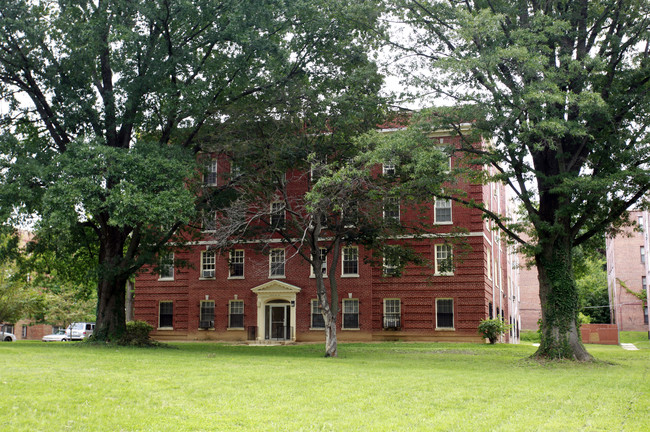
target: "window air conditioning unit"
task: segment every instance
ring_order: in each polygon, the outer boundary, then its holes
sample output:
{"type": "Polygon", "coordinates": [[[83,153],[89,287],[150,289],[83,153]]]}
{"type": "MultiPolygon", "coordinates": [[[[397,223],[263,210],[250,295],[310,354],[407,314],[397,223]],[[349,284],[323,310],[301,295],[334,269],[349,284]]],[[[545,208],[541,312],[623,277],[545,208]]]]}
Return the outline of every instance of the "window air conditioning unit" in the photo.
{"type": "Polygon", "coordinates": [[[199,326],[199,328],[206,329],[215,327],[214,326],[214,321],[200,321],[199,326]]]}

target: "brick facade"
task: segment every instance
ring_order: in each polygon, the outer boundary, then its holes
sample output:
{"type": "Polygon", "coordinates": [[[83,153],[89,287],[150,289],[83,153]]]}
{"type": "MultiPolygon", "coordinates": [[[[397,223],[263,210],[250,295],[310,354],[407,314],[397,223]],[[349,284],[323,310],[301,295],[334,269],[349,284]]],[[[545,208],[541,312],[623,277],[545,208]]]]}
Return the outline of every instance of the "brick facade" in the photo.
{"type": "Polygon", "coordinates": [[[620,331],[648,331],[647,315],[644,314],[644,308],[641,300],[630,292],[641,293],[643,282],[648,280],[648,211],[632,211],[629,218],[643,227],[642,231],[626,228],[623,233],[613,238],[606,238],[606,246],[608,285],[612,318],[612,323],[617,324],[620,331]]]}
{"type": "MultiPolygon", "coordinates": [[[[428,209],[432,235],[418,239],[402,239],[429,261],[431,265],[407,265],[400,277],[384,275],[382,265],[370,263],[368,253],[358,246],[358,275],[342,275],[342,262],[338,267],[338,300],[337,334],[340,341],[415,340],[442,341],[481,341],[476,329],[481,320],[500,313],[506,321],[519,326],[519,317],[512,310],[518,303],[517,281],[511,270],[514,266],[505,242],[481,216],[481,212],[452,203],[452,224],[433,224],[433,204],[428,209]],[[462,231],[453,242],[455,267],[453,275],[435,275],[433,265],[436,255],[436,246],[450,240],[452,232],[458,232],[459,227],[462,231]],[[353,329],[344,328],[344,305],[358,306],[358,326],[353,329]],[[390,307],[399,307],[399,321],[385,321],[384,312],[388,298],[390,307]],[[400,324],[385,328],[385,322],[400,324]]],[[[285,249],[285,274],[281,277],[271,277],[268,250],[263,254],[259,245],[253,242],[234,246],[231,250],[244,250],[243,277],[230,277],[229,254],[216,252],[214,262],[214,277],[202,278],[201,253],[210,250],[211,241],[207,238],[176,252],[175,259],[187,262],[189,266],[174,268],[173,276],[163,279],[146,267],[136,278],[134,308],[135,319],[148,321],[156,329],[152,335],[159,340],[214,340],[239,341],[273,338],[275,313],[291,329],[279,338],[300,341],[324,341],[324,330],[312,328],[311,301],[316,299],[315,279],[311,277],[309,264],[295,254],[290,246],[271,240],[270,248],[285,249]],[[229,327],[229,308],[232,301],[243,302],[243,328],[237,316],[238,328],[229,327]],[[214,301],[214,322],[200,322],[201,306],[211,307],[214,301]]],[[[462,185],[471,198],[502,214],[506,208],[505,188],[501,185],[466,185],[462,185]]],[[[298,181],[292,188],[293,193],[304,193],[309,185],[298,181]]],[[[401,218],[412,217],[407,208],[402,210],[401,218]]],[[[516,338],[514,331],[503,340],[516,338]]],[[[219,163],[217,168],[228,169],[219,163]]],[[[296,175],[288,178],[307,178],[296,175]]],[[[449,142],[456,138],[446,137],[449,142]]]]}

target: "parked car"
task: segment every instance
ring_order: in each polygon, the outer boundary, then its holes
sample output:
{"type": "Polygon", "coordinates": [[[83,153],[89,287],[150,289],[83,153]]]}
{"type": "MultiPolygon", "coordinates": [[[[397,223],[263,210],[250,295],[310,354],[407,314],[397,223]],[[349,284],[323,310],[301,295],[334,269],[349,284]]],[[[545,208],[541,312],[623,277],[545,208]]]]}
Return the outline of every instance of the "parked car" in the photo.
{"type": "Polygon", "coordinates": [[[55,341],[59,341],[64,342],[68,341],[69,339],[64,329],[60,329],[55,333],[47,335],[45,335],[42,339],[43,342],[55,341]]]}
{"type": "Polygon", "coordinates": [[[0,340],[2,341],[11,342],[16,341],[16,336],[13,334],[8,332],[0,331],[0,340]]]}
{"type": "Polygon", "coordinates": [[[66,335],[69,340],[82,340],[92,335],[95,327],[95,323],[85,322],[77,322],[69,325],[66,331],[66,335]]]}

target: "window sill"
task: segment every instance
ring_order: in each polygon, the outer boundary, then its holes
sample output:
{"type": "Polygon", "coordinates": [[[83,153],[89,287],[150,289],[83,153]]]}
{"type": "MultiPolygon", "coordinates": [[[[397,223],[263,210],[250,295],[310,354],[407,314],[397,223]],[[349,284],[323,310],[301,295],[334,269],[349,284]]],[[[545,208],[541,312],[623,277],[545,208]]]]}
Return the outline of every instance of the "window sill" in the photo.
{"type": "Polygon", "coordinates": [[[198,331],[215,331],[215,328],[213,327],[209,328],[198,328],[198,331]]]}
{"type": "Polygon", "coordinates": [[[269,279],[286,279],[286,276],[285,275],[279,276],[271,276],[270,274],[269,279]]]}
{"type": "Polygon", "coordinates": [[[454,276],[454,273],[434,273],[434,276],[454,276]]]}
{"type": "Polygon", "coordinates": [[[434,225],[453,225],[453,221],[439,222],[435,221],[437,222],[434,222],[434,225]]]}
{"type": "Polygon", "coordinates": [[[310,327],[309,330],[312,331],[325,331],[325,330],[324,326],[323,328],[316,328],[310,327]]]}
{"type": "MultiPolygon", "coordinates": [[[[313,274],[309,276],[311,280],[312,279],[315,279],[315,274],[314,276],[313,274]]],[[[326,276],[324,273],[323,278],[327,278],[327,274],[326,276]]]]}
{"type": "Polygon", "coordinates": [[[342,331],[360,331],[360,328],[341,328],[342,331]]]}
{"type": "Polygon", "coordinates": [[[158,327],[157,330],[160,331],[172,331],[173,329],[173,327],[158,327]]]}
{"type": "Polygon", "coordinates": [[[245,327],[229,327],[228,326],[227,331],[244,331],[245,329],[245,327]]]}
{"type": "Polygon", "coordinates": [[[343,274],[342,273],[341,278],[358,278],[361,276],[358,274],[343,274]]]}
{"type": "Polygon", "coordinates": [[[174,281],[174,278],[173,277],[169,278],[165,277],[167,278],[158,278],[158,281],[174,281]]]}
{"type": "Polygon", "coordinates": [[[230,276],[226,279],[231,280],[242,280],[246,278],[243,276],[230,276]]]}
{"type": "Polygon", "coordinates": [[[216,280],[216,277],[200,277],[199,280],[216,280]]]}
{"type": "Polygon", "coordinates": [[[437,326],[436,331],[455,331],[455,328],[438,328],[437,326]]]}

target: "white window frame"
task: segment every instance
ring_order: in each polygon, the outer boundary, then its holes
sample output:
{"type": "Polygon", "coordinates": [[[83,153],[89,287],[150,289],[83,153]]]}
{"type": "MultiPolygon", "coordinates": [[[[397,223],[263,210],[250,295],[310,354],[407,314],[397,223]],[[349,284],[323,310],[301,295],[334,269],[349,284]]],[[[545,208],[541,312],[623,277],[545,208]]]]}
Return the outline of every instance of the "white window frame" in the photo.
{"type": "Polygon", "coordinates": [[[397,298],[385,298],[383,301],[383,305],[382,328],[391,328],[400,327],[400,329],[402,325],[401,318],[401,299],[397,298]],[[386,326],[386,318],[388,313],[398,315],[399,325],[390,327],[386,326]]]}
{"type": "Polygon", "coordinates": [[[643,264],[646,262],[646,255],[645,248],[644,246],[640,246],[640,259],[643,264]]]}
{"type": "Polygon", "coordinates": [[[159,300],[158,313],[158,329],[173,329],[174,309],[174,305],[172,300],[161,300],[160,302],[159,300]],[[161,317],[162,313],[161,309],[163,304],[171,304],[171,306],[172,326],[161,326],[161,317]]]}
{"type": "Polygon", "coordinates": [[[439,276],[450,276],[454,274],[453,265],[453,249],[451,245],[447,244],[435,244],[435,271],[434,275],[439,276]],[[440,271],[440,262],[443,260],[451,260],[451,266],[452,270],[443,272],[440,271]],[[441,256],[444,251],[446,256],[441,256]]]}
{"type": "MultiPolygon", "coordinates": [[[[325,248],[319,248],[320,250],[320,255],[322,263],[322,269],[323,277],[327,279],[327,253],[326,255],[327,249],[325,248]]],[[[312,265],[310,265],[310,278],[315,278],[315,276],[312,265]]]]}
{"type": "Polygon", "coordinates": [[[323,330],[325,329],[324,318],[323,316],[323,326],[321,327],[314,327],[314,323],[313,316],[316,315],[320,315],[322,318],[322,313],[320,303],[317,299],[311,299],[310,304],[310,330],[323,330]]]}
{"type": "MultiPolygon", "coordinates": [[[[388,277],[395,276],[396,274],[400,264],[398,259],[395,259],[395,261],[392,261],[385,256],[383,257],[382,270],[382,275],[388,277]]],[[[395,247],[393,246],[387,246],[390,247],[395,247]]]]}
{"type": "Polygon", "coordinates": [[[240,330],[245,328],[244,318],[244,314],[245,308],[244,301],[239,299],[229,300],[228,311],[228,329],[240,330]],[[242,314],[242,327],[237,327],[231,326],[232,322],[231,321],[231,315],[238,315],[242,314]],[[238,311],[241,310],[241,313],[233,313],[234,311],[238,311]]]}
{"type": "Polygon", "coordinates": [[[201,251],[201,262],[200,279],[215,279],[216,275],[216,255],[215,251],[209,250],[201,251]]]}
{"type": "Polygon", "coordinates": [[[202,321],[211,321],[212,325],[207,328],[214,329],[215,314],[216,306],[215,301],[213,300],[201,300],[200,302],[199,315],[199,328],[201,328],[201,325],[200,325],[202,321]],[[212,319],[208,320],[203,320],[204,316],[203,317],[204,304],[208,304],[211,303],[212,305],[212,319]]]}
{"type": "Polygon", "coordinates": [[[286,210],[282,201],[275,201],[270,204],[270,219],[271,227],[277,229],[283,229],[286,225],[286,210]],[[279,218],[279,223],[276,224],[275,219],[279,218]],[[281,207],[277,209],[273,207],[281,207]]]}
{"type": "Polygon", "coordinates": [[[342,303],[341,312],[342,313],[341,320],[341,326],[342,330],[360,330],[359,307],[359,300],[356,298],[346,298],[342,299],[342,303]],[[357,319],[357,327],[345,327],[345,315],[349,314],[356,315],[357,319]],[[346,305],[351,305],[349,304],[353,305],[352,310],[346,312],[346,305]],[[356,307],[353,306],[356,305],[356,307]]]}
{"type": "Polygon", "coordinates": [[[269,278],[286,278],[286,254],[285,249],[279,248],[271,249],[269,256],[269,278]],[[279,265],[280,261],[282,265],[282,274],[274,274],[273,272],[274,264],[279,265]],[[281,255],[281,261],[277,260],[281,255]]]}
{"type": "Polygon", "coordinates": [[[359,277],[359,250],[357,246],[347,246],[342,248],[341,259],[342,266],[341,264],[342,277],[359,277]],[[346,254],[352,251],[356,251],[354,253],[355,257],[354,261],[356,263],[356,273],[345,273],[345,265],[346,261],[349,262],[354,262],[351,259],[346,260],[346,254]]]}
{"type": "Polygon", "coordinates": [[[452,298],[436,298],[435,302],[436,308],[435,314],[436,326],[436,330],[455,330],[455,320],[454,299],[452,298]],[[450,327],[441,327],[438,322],[438,315],[439,301],[451,301],[452,319],[452,326],[450,327]]]}
{"type": "Polygon", "coordinates": [[[383,163],[382,166],[382,171],[383,175],[389,176],[393,176],[396,175],[396,165],[390,161],[389,162],[383,163]]]}
{"type": "Polygon", "coordinates": [[[434,223],[436,224],[443,225],[452,224],[453,222],[452,204],[452,200],[448,199],[435,198],[434,207],[434,223]],[[449,216],[448,220],[441,220],[438,213],[439,209],[442,210],[449,210],[449,216]]]}
{"type": "Polygon", "coordinates": [[[393,220],[398,223],[400,222],[401,218],[401,205],[399,197],[388,197],[384,203],[383,212],[383,216],[384,220],[389,220],[389,219],[393,220]],[[396,207],[396,215],[392,214],[387,214],[386,207],[390,205],[396,207]]]}
{"type": "Polygon", "coordinates": [[[206,170],[204,176],[204,180],[203,182],[205,186],[217,186],[217,158],[212,158],[207,160],[205,166],[206,170]]]}
{"type": "Polygon", "coordinates": [[[212,210],[203,212],[202,223],[202,232],[212,232],[216,230],[216,211],[212,210]]]}
{"type": "Polygon", "coordinates": [[[234,249],[229,252],[229,279],[245,279],[245,251],[242,249],[234,249]],[[232,275],[232,268],[233,264],[240,264],[242,269],[241,275],[232,275]]]}
{"type": "Polygon", "coordinates": [[[175,276],[174,267],[174,252],[170,252],[159,255],[159,281],[167,281],[174,280],[174,274],[175,276]]]}
{"type": "Polygon", "coordinates": [[[486,249],[487,255],[486,260],[487,266],[486,264],[487,278],[492,281],[492,256],[490,248],[486,249]]]}

